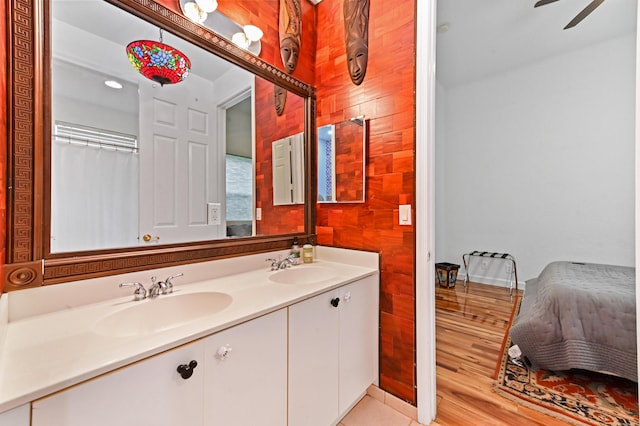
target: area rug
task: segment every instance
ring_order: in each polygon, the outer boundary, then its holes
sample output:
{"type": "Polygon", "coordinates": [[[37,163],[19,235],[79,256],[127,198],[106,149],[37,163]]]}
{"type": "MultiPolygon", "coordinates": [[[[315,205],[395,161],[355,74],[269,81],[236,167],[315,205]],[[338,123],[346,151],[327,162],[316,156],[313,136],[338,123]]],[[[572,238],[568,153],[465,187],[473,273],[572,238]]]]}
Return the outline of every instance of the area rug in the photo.
{"type": "MultiPolygon", "coordinates": [[[[638,405],[637,384],[629,380],[588,371],[578,370],[560,371],[556,372],[545,370],[531,371],[510,359],[508,352],[511,342],[508,332],[512,321],[510,321],[504,341],[500,359],[496,369],[496,382],[494,389],[497,393],[529,407],[576,425],[626,425],[638,425],[638,405]]],[[[511,320],[519,308],[520,297],[514,307],[511,320]]]]}

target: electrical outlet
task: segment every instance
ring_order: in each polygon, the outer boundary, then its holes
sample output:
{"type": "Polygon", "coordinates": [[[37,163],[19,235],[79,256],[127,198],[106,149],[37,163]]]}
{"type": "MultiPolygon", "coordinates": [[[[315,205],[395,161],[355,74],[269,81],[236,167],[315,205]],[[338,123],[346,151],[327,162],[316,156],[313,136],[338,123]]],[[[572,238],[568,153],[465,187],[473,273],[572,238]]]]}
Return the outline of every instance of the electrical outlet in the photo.
{"type": "Polygon", "coordinates": [[[258,221],[262,220],[262,209],[258,207],[257,209],[256,207],[256,220],[258,221]]]}
{"type": "Polygon", "coordinates": [[[207,223],[210,225],[221,225],[221,203],[207,203],[207,223]]]}

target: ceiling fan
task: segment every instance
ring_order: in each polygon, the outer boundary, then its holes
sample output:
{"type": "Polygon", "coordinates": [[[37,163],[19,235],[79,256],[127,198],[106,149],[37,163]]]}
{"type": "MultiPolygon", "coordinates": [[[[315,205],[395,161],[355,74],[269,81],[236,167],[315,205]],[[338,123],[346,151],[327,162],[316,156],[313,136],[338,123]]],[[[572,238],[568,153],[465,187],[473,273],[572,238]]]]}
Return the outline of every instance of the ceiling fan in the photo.
{"type": "MultiPolygon", "coordinates": [[[[603,3],[604,0],[594,0],[590,3],[564,27],[565,30],[571,28],[575,26],[584,19],[599,6],[603,3]]],[[[559,0],[540,0],[535,3],[534,8],[548,4],[558,1],[559,0]]]]}

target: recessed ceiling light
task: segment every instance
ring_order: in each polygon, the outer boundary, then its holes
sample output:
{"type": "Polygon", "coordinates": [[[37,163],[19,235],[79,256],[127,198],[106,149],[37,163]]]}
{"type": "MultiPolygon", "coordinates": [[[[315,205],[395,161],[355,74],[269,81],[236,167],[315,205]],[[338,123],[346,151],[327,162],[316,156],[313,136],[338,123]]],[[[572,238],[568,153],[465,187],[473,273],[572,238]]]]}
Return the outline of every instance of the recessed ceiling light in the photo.
{"type": "Polygon", "coordinates": [[[123,85],[120,83],[116,81],[112,80],[107,80],[103,83],[107,86],[111,88],[118,89],[122,89],[123,85]]]}

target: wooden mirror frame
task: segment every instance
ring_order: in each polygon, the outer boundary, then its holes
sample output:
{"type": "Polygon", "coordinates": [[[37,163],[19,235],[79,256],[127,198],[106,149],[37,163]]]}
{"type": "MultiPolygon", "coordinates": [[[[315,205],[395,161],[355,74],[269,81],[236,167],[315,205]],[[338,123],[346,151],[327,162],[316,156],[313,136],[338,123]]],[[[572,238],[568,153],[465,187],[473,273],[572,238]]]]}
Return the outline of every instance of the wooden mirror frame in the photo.
{"type": "MultiPolygon", "coordinates": [[[[294,233],[274,236],[260,236],[166,245],[155,248],[142,247],[67,253],[46,253],[46,240],[49,236],[47,193],[50,189],[50,142],[51,96],[46,89],[50,87],[49,0],[8,0],[7,23],[7,155],[7,193],[6,263],[3,268],[4,291],[7,291],[181,264],[191,263],[290,248],[294,236],[315,242],[315,205],[316,183],[313,173],[307,173],[305,181],[304,233],[294,233]]],[[[305,170],[316,170],[315,145],[315,88],[292,77],[285,72],[234,45],[230,41],[151,0],[104,0],[198,46],[304,98],[305,158],[305,170]]]]}

